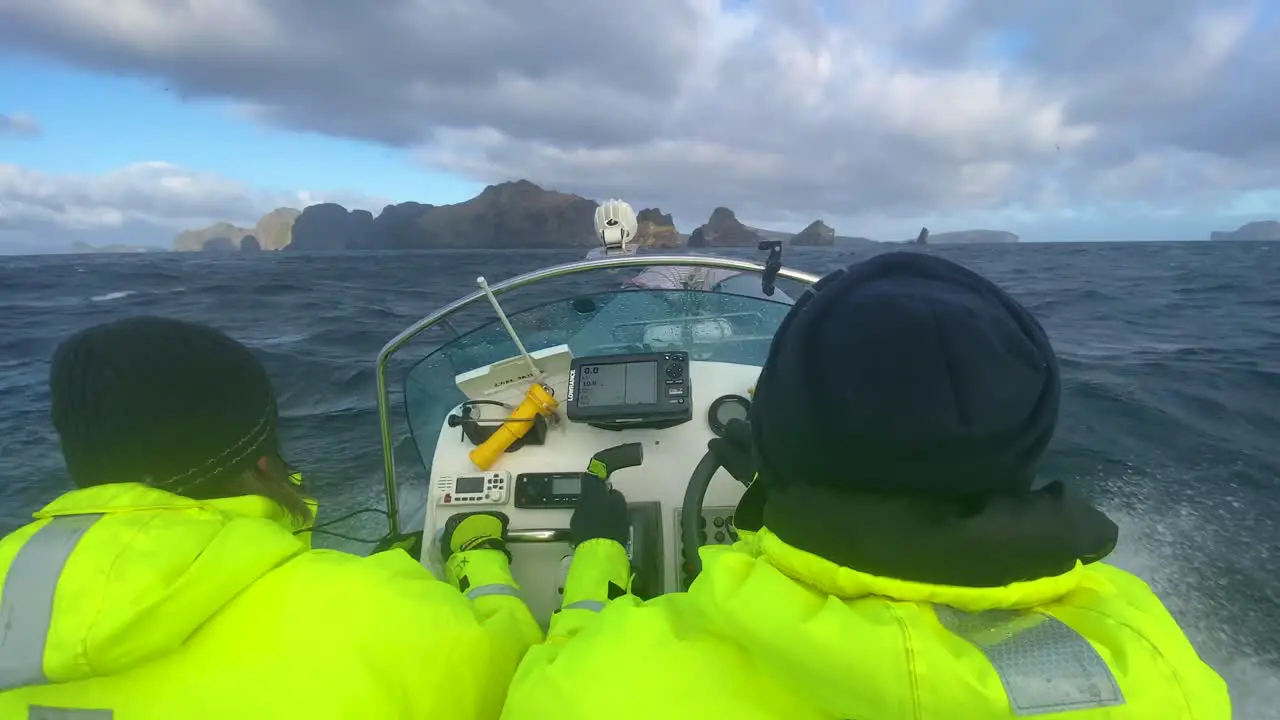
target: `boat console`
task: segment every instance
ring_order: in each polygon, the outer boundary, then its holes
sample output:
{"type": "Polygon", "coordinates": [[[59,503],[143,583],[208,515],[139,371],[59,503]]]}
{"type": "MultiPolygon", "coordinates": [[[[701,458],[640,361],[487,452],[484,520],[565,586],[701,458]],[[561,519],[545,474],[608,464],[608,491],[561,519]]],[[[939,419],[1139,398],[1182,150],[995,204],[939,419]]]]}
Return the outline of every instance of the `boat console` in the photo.
{"type": "MultiPolygon", "coordinates": [[[[585,472],[604,478],[628,499],[632,529],[627,549],[633,566],[635,595],[649,597],[685,588],[696,565],[696,544],[730,544],[737,538],[732,515],[744,488],[725,471],[705,461],[708,443],[732,418],[743,418],[774,332],[791,305],[770,297],[683,290],[612,290],[569,297],[506,315],[496,299],[503,292],[545,277],[609,266],[675,265],[684,262],[763,273],[761,265],[717,257],[629,256],[594,259],[542,271],[490,288],[481,279],[481,291],[424,320],[385,348],[378,367],[388,476],[388,506],[397,509],[398,489],[385,408],[385,360],[415,333],[468,304],[489,301],[498,319],[438,346],[409,371],[405,386],[405,405],[413,437],[423,461],[428,496],[421,517],[424,543],[420,561],[438,575],[444,574],[438,539],[447,519],[454,514],[488,509],[505,513],[510,521],[506,540],[512,555],[512,570],[535,617],[545,625],[558,608],[573,549],[570,521],[585,472]],[[687,494],[702,507],[686,517],[687,494]]],[[[783,268],[779,276],[810,284],[817,278],[783,268]]]]}
{"type": "MultiPolygon", "coordinates": [[[[546,618],[557,608],[571,551],[568,529],[582,477],[597,454],[615,448],[635,448],[622,463],[607,462],[610,483],[627,498],[632,516],[632,542],[629,552],[636,575],[636,594],[654,595],[682,587],[679,544],[681,504],[689,478],[714,434],[707,415],[714,400],[726,396],[748,396],[760,368],[721,362],[689,361],[683,352],[646,356],[589,356],[572,358],[573,372],[549,384],[566,411],[538,442],[504,454],[485,471],[476,467],[470,455],[477,446],[446,419],[431,462],[433,491],[424,520],[424,561],[440,570],[437,534],[451,514],[482,509],[503,511],[510,519],[508,546],[513,555],[512,570],[536,616],[546,618]]],[[[722,470],[711,484],[704,507],[706,542],[730,543],[735,537],[731,515],[743,488],[722,470]]],[[[486,397],[515,408],[525,395],[522,387],[486,397]]]]}

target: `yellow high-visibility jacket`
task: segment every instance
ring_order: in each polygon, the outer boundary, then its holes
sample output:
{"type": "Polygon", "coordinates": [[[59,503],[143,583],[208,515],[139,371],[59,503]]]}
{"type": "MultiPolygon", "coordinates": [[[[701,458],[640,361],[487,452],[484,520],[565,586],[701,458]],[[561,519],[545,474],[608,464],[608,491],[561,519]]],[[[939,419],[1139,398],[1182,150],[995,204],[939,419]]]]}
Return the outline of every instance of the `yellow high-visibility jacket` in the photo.
{"type": "Polygon", "coordinates": [[[84,488],[64,495],[35,514],[36,521],[0,540],[0,719],[57,717],[81,720],[163,720],[211,718],[492,718],[498,716],[508,682],[526,649],[541,640],[541,631],[517,594],[503,553],[491,549],[466,553],[467,596],[435,577],[400,549],[363,557],[336,551],[312,549],[296,535],[282,508],[261,496],[196,501],[137,483],[84,488]]]}
{"type": "MultiPolygon", "coordinates": [[[[785,543],[765,527],[731,547],[702,547],[703,571],[687,593],[673,593],[644,602],[628,594],[606,602],[581,602],[553,618],[546,643],[528,652],[509,691],[503,720],[647,719],[818,720],[997,720],[1030,717],[1046,720],[1229,720],[1232,711],[1225,683],[1199,656],[1159,600],[1139,578],[1100,562],[1080,564],[1062,575],[988,588],[931,585],[871,575],[842,566],[785,543]]],[[[594,540],[581,546],[570,571],[605,576],[601,568],[612,562],[617,572],[625,572],[626,552],[612,540],[594,540]]]]}

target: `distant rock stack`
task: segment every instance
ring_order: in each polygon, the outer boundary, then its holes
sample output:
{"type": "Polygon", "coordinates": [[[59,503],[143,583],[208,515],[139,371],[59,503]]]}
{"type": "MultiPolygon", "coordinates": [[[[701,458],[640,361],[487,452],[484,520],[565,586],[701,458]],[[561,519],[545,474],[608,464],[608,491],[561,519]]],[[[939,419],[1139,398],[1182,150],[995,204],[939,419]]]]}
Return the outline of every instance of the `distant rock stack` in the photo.
{"type": "Polygon", "coordinates": [[[835,231],[821,220],[815,220],[800,232],[790,238],[789,244],[795,246],[832,247],[835,243],[835,231]]]}
{"type": "Polygon", "coordinates": [[[219,236],[206,239],[201,248],[202,251],[209,252],[234,252],[238,250],[238,241],[226,236],[219,236]]]}
{"type": "Polygon", "coordinates": [[[663,249],[678,248],[684,244],[684,239],[678,232],[674,224],[673,217],[669,214],[663,214],[659,208],[647,208],[640,210],[637,214],[637,232],[634,241],[636,246],[646,248],[659,248],[663,249]]]}
{"type": "Polygon", "coordinates": [[[732,210],[725,207],[716,207],[707,222],[697,230],[701,232],[700,244],[695,245],[693,236],[690,237],[689,247],[756,247],[762,239],[760,235],[739,221],[732,210]]]}
{"type": "Polygon", "coordinates": [[[175,239],[173,246],[175,250],[182,251],[233,251],[238,250],[244,237],[252,234],[252,230],[244,228],[225,222],[218,222],[206,228],[181,232],[175,239]]]}
{"type": "Polygon", "coordinates": [[[277,251],[285,248],[291,243],[293,226],[300,214],[299,210],[288,207],[281,207],[273,210],[262,217],[255,226],[254,232],[261,249],[267,251],[277,251]]]}
{"type": "Polygon", "coordinates": [[[691,248],[706,248],[706,241],[704,232],[702,226],[698,226],[690,235],[687,242],[687,246],[691,248]]]}
{"type": "Polygon", "coordinates": [[[378,249],[420,249],[440,240],[435,236],[436,230],[425,222],[434,205],[412,202],[405,202],[386,206],[376,217],[372,218],[366,237],[367,246],[378,249]]]}
{"type": "Polygon", "coordinates": [[[295,251],[333,251],[362,248],[366,242],[373,220],[372,214],[364,210],[349,211],[344,207],[335,203],[323,203],[305,208],[293,223],[291,243],[284,249],[295,251]]]}

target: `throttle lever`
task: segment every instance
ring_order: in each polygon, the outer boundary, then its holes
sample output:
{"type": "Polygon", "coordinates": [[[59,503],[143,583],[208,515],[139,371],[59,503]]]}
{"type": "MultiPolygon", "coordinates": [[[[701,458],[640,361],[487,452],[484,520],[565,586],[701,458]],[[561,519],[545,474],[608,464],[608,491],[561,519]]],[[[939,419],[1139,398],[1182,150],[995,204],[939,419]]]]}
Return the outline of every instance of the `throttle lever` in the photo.
{"type": "Polygon", "coordinates": [[[612,488],[609,479],[612,473],[622,469],[641,465],[643,461],[643,445],[639,442],[632,442],[614,446],[600,450],[593,455],[588,464],[587,473],[598,478],[605,483],[606,487],[612,488]]]}

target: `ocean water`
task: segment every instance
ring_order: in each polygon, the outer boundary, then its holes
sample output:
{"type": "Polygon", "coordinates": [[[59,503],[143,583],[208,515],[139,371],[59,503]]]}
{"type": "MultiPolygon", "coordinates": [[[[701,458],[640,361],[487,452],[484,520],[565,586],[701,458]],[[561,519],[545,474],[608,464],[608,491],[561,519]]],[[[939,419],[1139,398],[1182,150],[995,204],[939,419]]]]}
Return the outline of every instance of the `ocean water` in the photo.
{"type": "MultiPolygon", "coordinates": [[[[1044,477],[1065,480],[1094,497],[1121,526],[1120,546],[1110,560],[1142,576],[1157,590],[1206,658],[1228,678],[1239,718],[1280,718],[1273,699],[1280,696],[1280,293],[1280,243],[1152,243],[930,248],[992,277],[1025,303],[1043,321],[1061,357],[1065,399],[1058,433],[1042,468],[1044,477]]],[[[78,328],[130,314],[161,314],[214,324],[254,347],[267,365],[281,400],[286,452],[303,469],[328,518],[362,507],[382,505],[381,453],[374,380],[374,359],[382,344],[423,314],[473,289],[475,276],[485,274],[491,282],[545,265],[580,258],[579,251],[500,252],[467,251],[422,253],[0,257],[0,532],[10,532],[52,497],[69,488],[48,417],[47,362],[59,341],[78,328]]],[[[805,248],[787,251],[786,264],[819,273],[861,258],[865,253],[805,248]]],[[[512,309],[554,297],[567,289],[562,285],[532,290],[504,301],[512,309]]],[[[420,464],[404,428],[396,427],[396,456],[402,470],[420,464]]],[[[349,534],[377,536],[377,519],[353,524],[349,534]]],[[[368,546],[332,539],[330,544],[357,550],[368,546]]],[[[608,287],[617,277],[586,280],[608,287]]],[[[417,356],[439,340],[427,336],[417,356]]]]}

